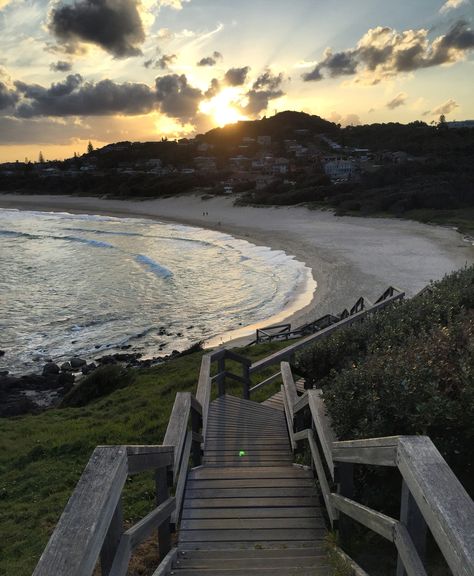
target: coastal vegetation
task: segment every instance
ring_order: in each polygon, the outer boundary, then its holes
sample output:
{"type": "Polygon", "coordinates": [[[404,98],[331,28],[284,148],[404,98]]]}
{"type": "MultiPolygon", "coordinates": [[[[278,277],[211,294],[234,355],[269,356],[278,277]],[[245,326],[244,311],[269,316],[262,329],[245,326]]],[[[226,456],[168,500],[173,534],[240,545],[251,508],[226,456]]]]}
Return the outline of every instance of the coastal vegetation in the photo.
{"type": "MultiPolygon", "coordinates": [[[[124,386],[103,397],[89,401],[85,406],[50,409],[40,414],[0,419],[0,560],[0,576],[26,576],[30,575],[94,448],[102,444],[161,444],[177,392],[190,391],[195,392],[203,352],[194,352],[169,361],[153,368],[138,370],[133,379],[129,376],[124,386]]],[[[124,519],[130,524],[141,518],[153,508],[153,480],[151,474],[140,474],[129,479],[126,486],[124,504],[124,519]]],[[[274,343],[251,347],[239,352],[255,360],[283,347],[287,343],[274,343]]],[[[239,394],[238,389],[228,388],[229,393],[239,394]]],[[[261,401],[268,392],[268,388],[262,392],[261,401]]],[[[269,375],[262,371],[262,379],[269,375]]],[[[81,394],[81,405],[85,397],[81,394]]]]}

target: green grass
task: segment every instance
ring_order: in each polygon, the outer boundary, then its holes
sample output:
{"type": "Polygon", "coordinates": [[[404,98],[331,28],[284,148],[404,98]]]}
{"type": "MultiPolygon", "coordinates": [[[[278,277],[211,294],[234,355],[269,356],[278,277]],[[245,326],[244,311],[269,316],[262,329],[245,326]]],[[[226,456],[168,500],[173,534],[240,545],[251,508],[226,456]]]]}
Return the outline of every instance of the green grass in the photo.
{"type": "MultiPolygon", "coordinates": [[[[31,573],[43,549],[95,446],[102,444],[161,444],[177,391],[195,391],[198,377],[202,353],[195,353],[139,373],[132,384],[86,406],[78,408],[51,409],[37,416],[32,415],[0,420],[0,566],[0,576],[25,576],[31,573]]],[[[149,473],[129,478],[124,494],[125,520],[132,523],[148,512],[153,505],[153,485],[149,473]]],[[[287,342],[262,345],[236,351],[254,360],[286,346],[287,342]]],[[[259,401],[280,387],[275,383],[256,394],[253,399],[259,401]]],[[[227,392],[241,395],[241,386],[230,386],[227,392]]],[[[260,375],[260,380],[275,372],[273,367],[260,375]]],[[[238,368],[229,363],[228,369],[238,368]]]]}

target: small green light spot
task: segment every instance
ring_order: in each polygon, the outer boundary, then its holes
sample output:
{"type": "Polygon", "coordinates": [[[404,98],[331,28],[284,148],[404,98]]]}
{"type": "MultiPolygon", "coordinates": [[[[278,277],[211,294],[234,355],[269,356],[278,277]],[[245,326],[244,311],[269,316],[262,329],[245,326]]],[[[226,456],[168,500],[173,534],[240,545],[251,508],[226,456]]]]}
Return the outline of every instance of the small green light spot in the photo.
{"type": "Polygon", "coordinates": [[[239,457],[243,457],[246,456],[246,452],[244,450],[240,450],[239,453],[239,457]]]}

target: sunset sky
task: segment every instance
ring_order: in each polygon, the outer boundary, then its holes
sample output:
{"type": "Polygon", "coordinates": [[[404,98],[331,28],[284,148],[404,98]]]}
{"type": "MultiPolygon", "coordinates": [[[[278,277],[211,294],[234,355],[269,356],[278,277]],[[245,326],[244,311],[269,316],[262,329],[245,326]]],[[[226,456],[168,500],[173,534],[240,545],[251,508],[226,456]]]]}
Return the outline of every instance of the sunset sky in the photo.
{"type": "Polygon", "coordinates": [[[0,0],[0,161],[29,158],[36,161],[40,150],[47,159],[62,158],[84,152],[89,139],[97,146],[120,140],[153,140],[191,135],[239,119],[264,117],[286,109],[306,111],[343,124],[423,120],[429,123],[444,113],[448,119],[474,119],[474,59],[473,0],[400,0],[393,2],[374,0],[89,0],[0,0]]]}

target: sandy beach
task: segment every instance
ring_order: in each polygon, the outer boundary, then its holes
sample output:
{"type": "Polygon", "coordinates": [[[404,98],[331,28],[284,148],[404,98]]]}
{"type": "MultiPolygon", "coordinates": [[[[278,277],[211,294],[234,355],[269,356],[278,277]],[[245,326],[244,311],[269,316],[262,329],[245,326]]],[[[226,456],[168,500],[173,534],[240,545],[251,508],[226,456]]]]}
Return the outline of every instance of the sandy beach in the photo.
{"type": "Polygon", "coordinates": [[[18,195],[0,195],[0,208],[8,208],[151,218],[159,220],[176,222],[218,230],[257,244],[285,251],[311,268],[317,287],[313,294],[299,299],[304,306],[287,317],[283,314],[278,320],[291,322],[294,327],[329,312],[336,313],[355,302],[360,295],[373,301],[390,285],[400,288],[410,297],[431,281],[439,279],[445,274],[474,262],[474,247],[463,239],[455,230],[403,220],[348,217],[337,217],[328,211],[313,211],[303,207],[234,207],[232,198],[220,197],[204,200],[200,196],[189,195],[171,198],[138,201],[128,200],[109,200],[91,197],[18,195]]]}

